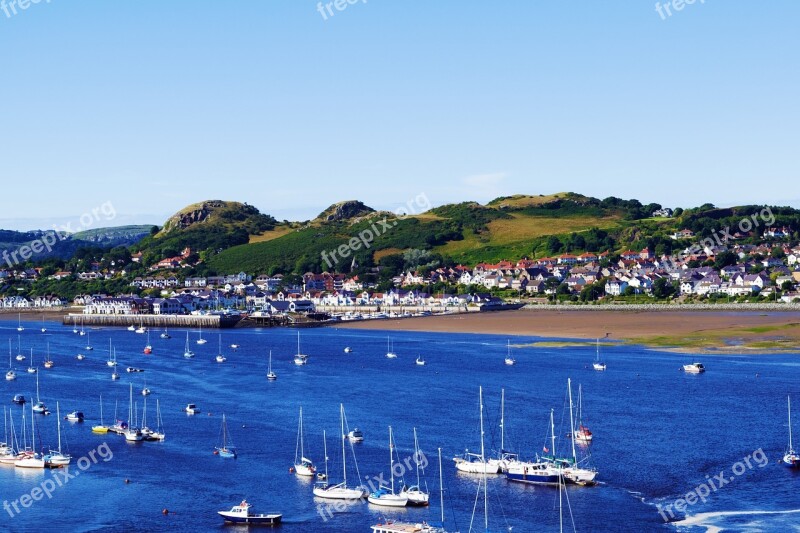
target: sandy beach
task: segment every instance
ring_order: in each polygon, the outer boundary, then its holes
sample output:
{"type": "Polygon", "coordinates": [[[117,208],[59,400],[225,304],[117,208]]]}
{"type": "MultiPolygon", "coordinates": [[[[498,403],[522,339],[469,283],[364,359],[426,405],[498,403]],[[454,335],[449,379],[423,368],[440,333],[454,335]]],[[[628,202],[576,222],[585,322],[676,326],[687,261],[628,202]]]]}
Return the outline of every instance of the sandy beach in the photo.
{"type": "MultiPolygon", "coordinates": [[[[683,352],[706,353],[710,352],[751,353],[800,352],[800,312],[749,312],[681,311],[635,312],[631,311],[539,310],[521,309],[521,310],[393,320],[366,321],[342,323],[339,327],[362,329],[499,334],[513,336],[521,335],[554,338],[585,339],[589,341],[607,336],[613,340],[683,352]]],[[[550,342],[541,346],[553,346],[550,342]]]]}

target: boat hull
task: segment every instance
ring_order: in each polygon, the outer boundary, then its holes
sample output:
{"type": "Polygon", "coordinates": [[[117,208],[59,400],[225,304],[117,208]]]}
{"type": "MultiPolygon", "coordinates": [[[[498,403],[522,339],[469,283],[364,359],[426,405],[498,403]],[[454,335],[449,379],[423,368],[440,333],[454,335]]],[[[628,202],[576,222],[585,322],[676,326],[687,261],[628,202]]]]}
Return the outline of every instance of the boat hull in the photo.
{"type": "Polygon", "coordinates": [[[328,488],[318,487],[314,487],[313,492],[314,496],[326,499],[351,500],[358,500],[367,495],[365,490],[357,488],[347,488],[338,486],[326,487],[328,488]]]}
{"type": "Polygon", "coordinates": [[[387,507],[404,507],[408,505],[408,498],[399,495],[387,494],[380,495],[370,495],[367,500],[370,504],[387,507]]]}
{"type": "Polygon", "coordinates": [[[518,464],[510,466],[506,474],[507,480],[516,482],[532,484],[553,485],[559,485],[560,471],[550,467],[541,463],[518,463],[518,464]]]}
{"type": "Polygon", "coordinates": [[[281,523],[282,515],[278,514],[259,515],[241,516],[235,516],[225,511],[218,511],[218,514],[223,517],[226,522],[241,524],[252,524],[273,525],[281,523]]]}
{"type": "Polygon", "coordinates": [[[485,463],[478,461],[469,461],[456,457],[455,462],[456,469],[461,472],[476,474],[500,474],[500,465],[491,461],[485,463]]]}

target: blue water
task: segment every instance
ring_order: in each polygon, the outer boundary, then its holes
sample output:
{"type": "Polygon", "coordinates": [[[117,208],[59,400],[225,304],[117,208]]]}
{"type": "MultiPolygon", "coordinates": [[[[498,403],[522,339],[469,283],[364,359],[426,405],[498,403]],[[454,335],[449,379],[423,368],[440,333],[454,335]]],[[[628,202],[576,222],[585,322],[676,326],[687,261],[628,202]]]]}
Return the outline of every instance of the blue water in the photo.
{"type": "MultiPolygon", "coordinates": [[[[468,531],[478,480],[455,472],[451,457],[467,448],[479,450],[478,386],[485,387],[487,448],[498,449],[500,388],[506,391],[506,447],[531,456],[546,443],[550,408],[554,409],[558,434],[565,435],[564,410],[567,377],[582,385],[586,421],[596,436],[590,460],[599,470],[600,486],[566,491],[577,531],[675,531],[661,518],[655,505],[667,505],[723,470],[732,481],[686,511],[704,525],[681,529],[701,532],[714,525],[733,531],[798,531],[800,514],[744,514],[750,511],[787,511],[800,508],[800,477],[778,465],[787,440],[786,393],[793,393],[800,407],[797,379],[800,361],[796,355],[702,356],[708,372],[697,377],[677,371],[688,357],[628,346],[602,348],[609,367],[605,374],[589,370],[595,348],[515,348],[516,367],[504,366],[506,336],[457,334],[391,333],[398,360],[385,359],[386,333],[329,328],[302,331],[302,351],[311,355],[307,367],[292,365],[297,332],[285,329],[221,331],[227,363],[216,364],[217,332],[207,332],[208,345],[196,346],[197,333],[191,332],[195,360],[182,358],[186,330],[174,330],[169,341],[152,336],[153,356],[141,354],[146,337],[121,329],[96,329],[91,331],[92,353],[82,350],[87,340],[52,322],[45,335],[31,322],[21,336],[22,354],[33,349],[40,364],[48,341],[55,368],[40,371],[41,397],[53,411],[58,400],[62,413],[79,408],[88,416],[85,424],[62,424],[69,452],[77,459],[106,442],[114,458],[99,462],[12,517],[0,509],[0,529],[10,531],[227,530],[216,513],[247,498],[259,512],[283,512],[283,531],[364,531],[385,516],[417,521],[439,517],[436,447],[443,448],[447,516],[452,530],[468,531]],[[385,510],[359,502],[323,519],[311,492],[311,483],[287,472],[294,459],[299,405],[303,405],[307,453],[322,468],[322,430],[327,430],[332,481],[339,478],[338,403],[344,403],[349,424],[363,429],[367,441],[355,447],[361,476],[388,473],[388,425],[392,424],[401,460],[413,452],[412,427],[417,428],[422,449],[431,463],[424,474],[435,504],[427,509],[385,510]],[[128,444],[119,435],[95,435],[89,428],[99,420],[99,395],[103,395],[106,424],[113,421],[115,406],[120,417],[126,417],[130,382],[140,411],[144,382],[154,393],[148,398],[148,421],[152,424],[158,397],[168,439],[162,443],[128,444]],[[212,453],[219,440],[222,413],[226,414],[239,459],[225,461],[212,453]],[[770,462],[763,468],[754,462],[737,477],[730,473],[734,464],[761,448],[770,462]],[[116,347],[122,378],[115,383],[106,364],[109,337],[116,347]],[[271,348],[278,381],[266,381],[267,355],[271,348]],[[197,403],[203,413],[188,417],[181,410],[189,402],[197,403]],[[145,368],[142,374],[125,374],[126,365],[145,368]],[[427,367],[413,364],[418,353],[426,357],[427,367]],[[80,352],[89,355],[83,362],[74,357],[80,352]]],[[[515,485],[498,476],[488,482],[491,531],[558,531],[558,492],[552,488],[515,485]]],[[[13,501],[56,474],[0,466],[0,501],[13,501]]],[[[14,362],[19,379],[0,384],[0,397],[19,425],[21,409],[9,402],[15,392],[35,397],[35,376],[26,373],[27,362],[14,362]]],[[[56,416],[36,418],[45,445],[56,444],[56,416]]],[[[11,338],[16,356],[16,321],[0,322],[0,348],[11,338]]],[[[520,336],[511,342],[522,344],[537,339],[520,336]]],[[[567,509],[564,530],[573,531],[567,509]]],[[[474,529],[483,532],[482,513],[474,529]]],[[[561,439],[559,448],[565,452],[569,441],[561,439]]]]}

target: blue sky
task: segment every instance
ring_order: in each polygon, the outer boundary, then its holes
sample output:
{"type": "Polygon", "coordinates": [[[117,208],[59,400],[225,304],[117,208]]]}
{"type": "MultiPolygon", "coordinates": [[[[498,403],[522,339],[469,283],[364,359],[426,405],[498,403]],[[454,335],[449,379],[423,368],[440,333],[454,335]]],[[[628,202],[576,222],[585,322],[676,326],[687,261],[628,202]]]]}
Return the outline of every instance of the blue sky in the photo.
{"type": "Polygon", "coordinates": [[[370,0],[353,4],[325,20],[311,0],[122,2],[43,0],[8,16],[0,9],[0,168],[4,190],[0,228],[27,229],[70,221],[110,200],[119,214],[114,223],[158,223],[186,204],[212,198],[245,201],[280,219],[308,219],[335,201],[357,198],[377,208],[394,209],[424,192],[433,204],[470,200],[486,201],[504,194],[573,191],[599,197],[615,196],[671,205],[762,203],[800,206],[798,147],[800,72],[798,66],[800,3],[791,1],[698,0],[662,20],[651,1],[598,2],[370,0]]]}

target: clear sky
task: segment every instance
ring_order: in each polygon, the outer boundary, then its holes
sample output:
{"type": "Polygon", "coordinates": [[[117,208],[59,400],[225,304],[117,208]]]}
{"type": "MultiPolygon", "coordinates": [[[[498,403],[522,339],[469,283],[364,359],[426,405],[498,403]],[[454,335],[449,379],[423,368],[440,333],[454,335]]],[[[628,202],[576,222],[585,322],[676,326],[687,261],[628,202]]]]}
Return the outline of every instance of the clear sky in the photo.
{"type": "Polygon", "coordinates": [[[41,0],[24,8],[0,10],[0,173],[3,197],[0,228],[27,229],[73,220],[109,201],[119,215],[113,223],[158,223],[188,203],[211,198],[245,201],[280,219],[309,219],[336,200],[359,199],[376,208],[392,209],[424,193],[433,204],[470,200],[486,201],[500,195],[573,191],[598,197],[616,196],[675,206],[763,203],[800,206],[799,103],[800,1],[700,0],[660,16],[652,0],[586,1],[361,0],[323,17],[315,0],[192,1],[41,0]]]}

